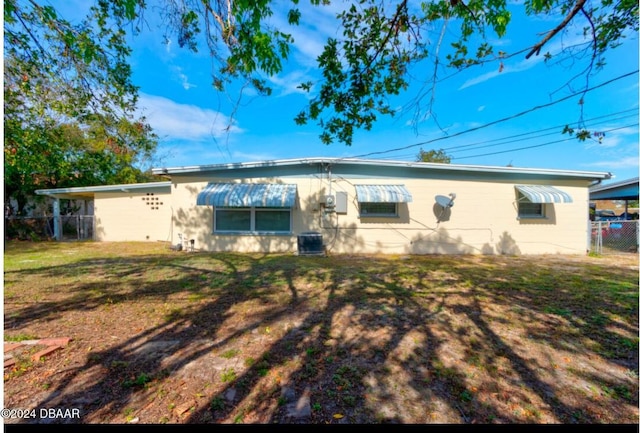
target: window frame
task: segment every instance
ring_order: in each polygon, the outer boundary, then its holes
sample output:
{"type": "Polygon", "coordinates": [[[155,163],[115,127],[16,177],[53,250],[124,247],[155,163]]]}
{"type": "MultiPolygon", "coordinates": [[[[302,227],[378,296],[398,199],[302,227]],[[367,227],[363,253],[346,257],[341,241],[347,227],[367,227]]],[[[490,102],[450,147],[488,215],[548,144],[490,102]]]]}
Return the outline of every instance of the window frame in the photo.
{"type": "Polygon", "coordinates": [[[398,206],[398,202],[359,202],[358,205],[359,214],[360,218],[397,218],[399,215],[398,206]],[[363,212],[363,207],[368,207],[368,205],[393,205],[394,209],[393,213],[383,212],[369,212],[367,211],[363,212]]]}
{"type": "Polygon", "coordinates": [[[546,219],[546,203],[536,203],[532,202],[518,191],[517,209],[518,219],[546,219]],[[540,211],[535,211],[536,207],[540,211]],[[531,211],[526,210],[530,209],[531,211]]]}
{"type": "Polygon", "coordinates": [[[234,235],[263,235],[267,234],[274,235],[289,235],[292,231],[292,208],[284,207],[233,207],[219,206],[214,208],[212,234],[234,235]],[[234,211],[249,212],[250,216],[249,221],[249,230],[217,230],[217,223],[219,219],[218,214],[220,212],[226,212],[229,211],[234,211]],[[256,230],[256,214],[263,212],[287,212],[289,219],[289,225],[287,230],[256,230]]]}

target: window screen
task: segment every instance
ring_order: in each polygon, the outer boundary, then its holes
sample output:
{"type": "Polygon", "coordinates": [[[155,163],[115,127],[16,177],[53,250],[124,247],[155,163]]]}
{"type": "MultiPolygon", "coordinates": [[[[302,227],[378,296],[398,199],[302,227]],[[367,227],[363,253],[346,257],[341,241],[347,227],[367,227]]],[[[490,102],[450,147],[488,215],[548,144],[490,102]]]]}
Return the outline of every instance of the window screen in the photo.
{"type": "Polygon", "coordinates": [[[215,215],[215,231],[251,231],[251,209],[217,209],[215,215]]]}
{"type": "Polygon", "coordinates": [[[397,204],[393,203],[379,202],[381,203],[373,202],[361,202],[359,204],[361,217],[391,216],[397,216],[397,204]]]}
{"type": "Polygon", "coordinates": [[[518,203],[518,217],[523,218],[540,218],[545,216],[544,211],[544,204],[538,203],[534,203],[523,201],[518,203]]]}
{"type": "Polygon", "coordinates": [[[255,209],[255,230],[258,231],[281,232],[289,232],[291,229],[291,210],[265,210],[255,209]]]}

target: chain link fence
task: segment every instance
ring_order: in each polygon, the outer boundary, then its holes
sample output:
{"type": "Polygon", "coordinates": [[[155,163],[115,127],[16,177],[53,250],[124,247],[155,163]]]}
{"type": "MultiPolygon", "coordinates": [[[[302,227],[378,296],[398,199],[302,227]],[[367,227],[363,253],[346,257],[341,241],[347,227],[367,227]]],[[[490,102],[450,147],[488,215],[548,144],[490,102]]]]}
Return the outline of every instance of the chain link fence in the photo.
{"type": "MultiPolygon", "coordinates": [[[[5,238],[10,239],[36,241],[49,240],[54,238],[54,217],[9,217],[5,218],[5,238]]],[[[91,215],[64,215],[66,216],[59,216],[62,230],[62,240],[90,240],[94,239],[94,217],[91,215]]]]}
{"type": "Polygon", "coordinates": [[[638,248],[640,241],[639,220],[619,220],[617,221],[595,221],[591,222],[591,231],[590,252],[598,254],[638,253],[638,248]]]}

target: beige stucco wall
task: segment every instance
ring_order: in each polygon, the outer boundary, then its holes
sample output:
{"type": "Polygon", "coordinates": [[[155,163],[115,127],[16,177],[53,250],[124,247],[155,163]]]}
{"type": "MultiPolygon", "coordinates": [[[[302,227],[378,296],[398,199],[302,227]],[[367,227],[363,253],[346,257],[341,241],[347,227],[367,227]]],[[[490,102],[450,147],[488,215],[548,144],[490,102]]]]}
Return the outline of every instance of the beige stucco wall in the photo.
{"type": "Polygon", "coordinates": [[[94,199],[95,229],[95,239],[99,241],[169,241],[171,236],[171,204],[170,191],[162,192],[158,191],[152,192],[147,191],[143,192],[104,192],[96,193],[94,199]]]}
{"type": "Polygon", "coordinates": [[[193,178],[174,176],[172,182],[173,234],[172,243],[177,242],[177,233],[183,233],[186,239],[194,239],[197,250],[255,252],[297,252],[297,234],[308,231],[319,231],[329,252],[339,253],[492,254],[581,254],[587,253],[588,227],[588,185],[584,180],[552,184],[573,196],[573,203],[545,205],[547,218],[543,220],[518,220],[517,215],[515,183],[545,184],[545,182],[504,182],[415,179],[365,179],[334,177],[330,183],[326,176],[251,179],[250,182],[276,182],[297,184],[298,202],[292,214],[293,233],[285,236],[235,235],[212,235],[213,211],[212,206],[196,206],[196,195],[211,181],[229,182],[229,179],[193,178]],[[414,201],[399,205],[399,216],[395,218],[359,218],[354,184],[404,184],[411,193],[414,201]],[[319,201],[330,192],[345,191],[348,195],[348,208],[346,214],[325,213],[319,201]],[[439,223],[434,196],[456,193],[454,205],[439,223]]]}

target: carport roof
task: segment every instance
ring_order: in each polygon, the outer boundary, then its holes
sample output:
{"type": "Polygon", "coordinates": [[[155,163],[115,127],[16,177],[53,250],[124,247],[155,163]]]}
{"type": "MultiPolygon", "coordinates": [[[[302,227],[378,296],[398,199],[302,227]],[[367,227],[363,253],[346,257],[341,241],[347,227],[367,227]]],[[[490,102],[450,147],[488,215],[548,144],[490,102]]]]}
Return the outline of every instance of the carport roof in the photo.
{"type": "Polygon", "coordinates": [[[81,187],[77,187],[50,189],[40,189],[35,191],[36,194],[58,198],[70,199],[87,198],[92,198],[96,192],[127,192],[135,190],[140,191],[162,189],[166,188],[168,193],[170,191],[171,183],[170,181],[165,181],[161,182],[156,182],[129,184],[108,185],[81,187]]]}
{"type": "Polygon", "coordinates": [[[602,184],[590,187],[589,192],[589,196],[590,200],[639,200],[639,177],[629,179],[606,184],[602,184]]]}

